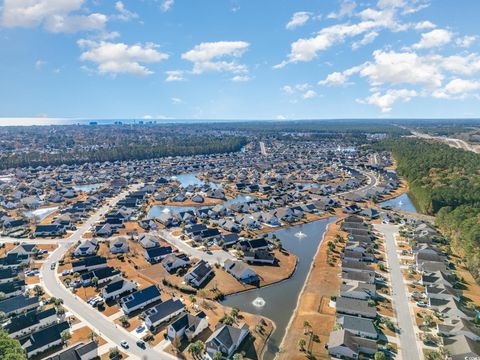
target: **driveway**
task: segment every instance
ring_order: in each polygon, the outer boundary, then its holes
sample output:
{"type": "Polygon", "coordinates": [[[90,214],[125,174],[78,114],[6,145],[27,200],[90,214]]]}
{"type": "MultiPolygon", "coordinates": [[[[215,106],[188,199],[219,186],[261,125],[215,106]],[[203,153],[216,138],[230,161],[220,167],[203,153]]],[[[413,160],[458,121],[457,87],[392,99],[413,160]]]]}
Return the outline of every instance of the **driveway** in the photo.
{"type": "Polygon", "coordinates": [[[163,238],[169,243],[190,256],[196,258],[203,260],[213,265],[217,263],[223,265],[226,260],[229,259],[235,260],[235,258],[229,253],[222,250],[211,250],[212,254],[208,254],[205,252],[198,249],[194,248],[187,244],[182,240],[178,237],[173,236],[169,231],[165,230],[159,230],[151,234],[158,235],[163,238]]]}
{"type": "Polygon", "coordinates": [[[417,360],[424,359],[420,356],[419,347],[419,342],[417,342],[414,323],[413,319],[414,315],[410,309],[407,291],[400,265],[399,258],[397,254],[397,248],[395,243],[394,236],[398,231],[398,226],[387,224],[377,224],[373,226],[379,231],[384,234],[385,240],[385,247],[389,270],[392,289],[392,293],[393,307],[396,313],[399,331],[401,356],[399,356],[400,359],[417,360]]]}

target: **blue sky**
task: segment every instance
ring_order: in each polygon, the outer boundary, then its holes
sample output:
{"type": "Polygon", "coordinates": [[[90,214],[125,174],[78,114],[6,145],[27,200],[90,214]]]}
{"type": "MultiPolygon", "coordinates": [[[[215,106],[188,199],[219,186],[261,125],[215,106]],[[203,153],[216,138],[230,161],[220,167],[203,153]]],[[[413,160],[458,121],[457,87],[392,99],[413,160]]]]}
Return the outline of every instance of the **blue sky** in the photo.
{"type": "Polygon", "coordinates": [[[2,0],[0,11],[0,117],[195,119],[282,119],[438,117],[480,117],[480,29],[478,25],[480,1],[401,0],[355,1],[321,0],[121,0],[2,0]]]}

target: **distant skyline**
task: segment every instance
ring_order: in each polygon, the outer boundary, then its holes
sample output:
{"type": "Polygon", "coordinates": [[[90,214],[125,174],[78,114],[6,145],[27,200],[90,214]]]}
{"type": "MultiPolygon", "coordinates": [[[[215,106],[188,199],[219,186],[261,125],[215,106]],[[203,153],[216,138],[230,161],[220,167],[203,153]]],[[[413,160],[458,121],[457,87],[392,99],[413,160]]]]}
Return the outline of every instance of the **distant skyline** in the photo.
{"type": "Polygon", "coordinates": [[[107,1],[103,0],[2,0],[0,4],[0,126],[10,121],[40,123],[39,116],[48,123],[57,118],[98,119],[139,119],[165,121],[177,119],[247,120],[365,118],[480,118],[480,31],[478,24],[480,1],[386,0],[367,1],[331,0],[142,0],[107,1]]]}

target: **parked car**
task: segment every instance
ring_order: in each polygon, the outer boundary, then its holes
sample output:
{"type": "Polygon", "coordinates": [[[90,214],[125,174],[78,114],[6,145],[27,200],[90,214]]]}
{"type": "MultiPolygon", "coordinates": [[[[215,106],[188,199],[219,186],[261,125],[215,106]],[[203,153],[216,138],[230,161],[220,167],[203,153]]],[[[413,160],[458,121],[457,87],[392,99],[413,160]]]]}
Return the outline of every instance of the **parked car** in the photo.
{"type": "Polygon", "coordinates": [[[129,347],[128,342],[126,340],[122,340],[120,343],[120,344],[123,348],[128,349],[129,347]]]}
{"type": "Polygon", "coordinates": [[[139,341],[136,341],[136,345],[141,348],[144,349],[146,348],[145,342],[141,340],[137,340],[139,341]]]}
{"type": "Polygon", "coordinates": [[[422,301],[418,301],[417,303],[416,301],[416,305],[420,307],[427,307],[428,304],[422,301]]]}

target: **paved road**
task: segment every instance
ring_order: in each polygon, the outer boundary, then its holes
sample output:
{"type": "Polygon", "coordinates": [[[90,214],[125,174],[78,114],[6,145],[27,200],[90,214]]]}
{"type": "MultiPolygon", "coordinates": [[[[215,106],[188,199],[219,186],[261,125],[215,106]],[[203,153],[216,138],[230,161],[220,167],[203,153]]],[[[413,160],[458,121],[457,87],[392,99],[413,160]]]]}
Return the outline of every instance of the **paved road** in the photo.
{"type": "Polygon", "coordinates": [[[418,347],[413,320],[413,315],[410,310],[407,290],[400,267],[400,263],[397,254],[397,249],[394,238],[394,234],[398,232],[398,226],[387,224],[378,224],[374,225],[377,230],[385,235],[385,246],[392,287],[392,292],[393,306],[396,311],[396,315],[398,323],[400,341],[401,359],[416,360],[421,359],[418,347]]]}
{"type": "Polygon", "coordinates": [[[127,340],[131,347],[127,350],[121,349],[133,358],[144,359],[176,359],[175,357],[163,352],[150,348],[143,350],[134,345],[137,338],[129,333],[121,327],[117,327],[112,320],[97,311],[75,295],[61,284],[55,270],[50,269],[52,263],[57,262],[62,258],[71,246],[81,239],[84,234],[89,230],[94,223],[100,220],[104,213],[116,204],[120,199],[124,198],[129,191],[136,189],[142,185],[135,185],[127,191],[125,191],[110,200],[96,212],[67,239],[60,242],[60,246],[51,254],[40,269],[40,281],[45,290],[52,296],[63,299],[65,307],[81,320],[87,324],[98,334],[110,342],[118,346],[122,340],[127,340]]]}
{"type": "Polygon", "coordinates": [[[363,172],[363,176],[364,175],[368,177],[367,184],[361,187],[346,191],[334,194],[332,195],[337,196],[344,195],[361,191],[367,191],[371,189],[377,185],[378,181],[377,177],[373,174],[371,173],[363,172]]]}
{"type": "Polygon", "coordinates": [[[151,233],[154,235],[158,235],[166,240],[167,242],[176,247],[183,252],[195,258],[201,259],[213,265],[217,263],[223,264],[227,259],[236,259],[230,254],[222,250],[211,250],[212,254],[208,254],[205,252],[198,249],[192,247],[179,238],[172,235],[169,231],[165,230],[160,230],[151,233]]]}
{"type": "Polygon", "coordinates": [[[263,156],[267,156],[266,146],[265,146],[264,142],[259,142],[261,153],[263,156]]]}
{"type": "Polygon", "coordinates": [[[458,148],[468,151],[476,153],[480,153],[480,146],[471,144],[463,140],[459,139],[442,136],[435,136],[428,134],[422,133],[408,129],[415,137],[426,139],[436,140],[446,144],[451,147],[458,148]]]}

